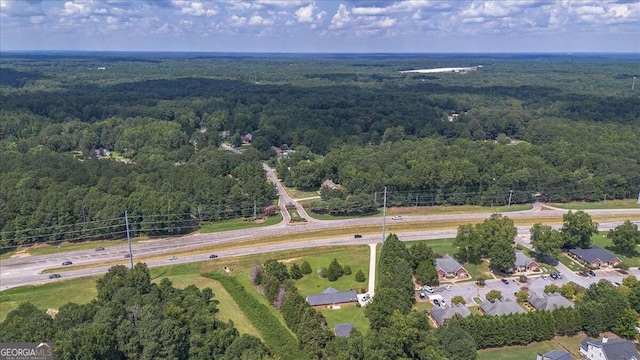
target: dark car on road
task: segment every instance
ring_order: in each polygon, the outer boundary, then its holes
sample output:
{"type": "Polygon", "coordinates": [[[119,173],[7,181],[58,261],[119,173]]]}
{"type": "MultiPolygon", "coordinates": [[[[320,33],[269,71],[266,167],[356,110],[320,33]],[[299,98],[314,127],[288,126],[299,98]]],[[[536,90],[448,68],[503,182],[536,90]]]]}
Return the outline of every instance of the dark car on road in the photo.
{"type": "Polygon", "coordinates": [[[362,238],[362,235],[358,234],[356,234],[355,233],[354,238],[362,238]]]}
{"type": "Polygon", "coordinates": [[[59,278],[62,276],[59,274],[50,274],[49,277],[49,279],[54,279],[59,278]]]}
{"type": "Polygon", "coordinates": [[[213,254],[208,256],[210,257],[208,258],[213,259],[218,258],[218,255],[213,254]]]}
{"type": "Polygon", "coordinates": [[[70,261],[66,261],[61,264],[64,266],[72,265],[72,262],[70,261]]]}
{"type": "Polygon", "coordinates": [[[94,250],[96,251],[103,251],[106,249],[103,247],[99,247],[94,250]]]}
{"type": "Polygon", "coordinates": [[[589,276],[594,277],[596,276],[596,273],[594,271],[590,270],[589,269],[588,274],[589,276]]]}
{"type": "Polygon", "coordinates": [[[501,279],[501,280],[505,285],[509,285],[509,281],[506,279],[501,279]]]}

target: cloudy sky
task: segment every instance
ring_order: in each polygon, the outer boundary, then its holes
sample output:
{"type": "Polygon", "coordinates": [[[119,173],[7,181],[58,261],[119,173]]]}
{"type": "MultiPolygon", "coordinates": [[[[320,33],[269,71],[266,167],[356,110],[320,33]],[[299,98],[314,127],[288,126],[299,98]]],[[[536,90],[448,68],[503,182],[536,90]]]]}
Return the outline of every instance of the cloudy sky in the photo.
{"type": "Polygon", "coordinates": [[[192,0],[0,0],[0,50],[104,50],[250,52],[640,52],[640,0],[506,0],[492,1],[458,0],[451,1],[435,0],[375,1],[357,0],[192,0]]]}

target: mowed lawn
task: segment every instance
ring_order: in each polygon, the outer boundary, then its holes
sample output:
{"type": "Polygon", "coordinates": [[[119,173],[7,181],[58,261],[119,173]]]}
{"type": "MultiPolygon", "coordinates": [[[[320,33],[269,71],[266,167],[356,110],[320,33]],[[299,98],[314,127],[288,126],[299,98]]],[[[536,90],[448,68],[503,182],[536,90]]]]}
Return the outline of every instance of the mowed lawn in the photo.
{"type": "MultiPolygon", "coordinates": [[[[405,242],[408,248],[420,242],[424,242],[433,249],[434,253],[442,255],[448,254],[454,256],[458,249],[453,244],[454,239],[436,239],[434,240],[425,240],[419,241],[405,242]]],[[[476,278],[482,274],[487,274],[489,271],[488,262],[485,261],[479,264],[464,263],[460,264],[468,271],[471,276],[472,280],[476,278]]]]}
{"type": "Polygon", "coordinates": [[[545,341],[543,342],[532,343],[525,346],[514,346],[480,350],[478,352],[478,360],[530,360],[534,359],[538,353],[545,353],[555,349],[562,349],[552,341],[545,341]]]}
{"type": "Polygon", "coordinates": [[[640,208],[637,199],[627,199],[623,200],[614,200],[591,202],[582,202],[560,203],[550,203],[549,205],[560,208],[567,209],[575,210],[598,209],[621,209],[640,208]]]}
{"type": "Polygon", "coordinates": [[[295,281],[295,284],[301,295],[305,296],[311,294],[320,293],[328,287],[332,287],[338,290],[343,291],[359,288],[366,288],[368,284],[369,269],[370,247],[365,245],[360,246],[355,246],[343,251],[328,252],[306,257],[296,257],[282,260],[290,265],[293,261],[300,265],[305,259],[309,262],[312,269],[312,273],[304,276],[303,278],[295,281]],[[353,273],[349,275],[344,275],[336,281],[332,282],[325,278],[321,278],[316,271],[320,268],[328,268],[334,257],[342,266],[349,265],[353,273]],[[357,282],[354,277],[358,270],[362,270],[366,278],[365,282],[357,282]]]}
{"type": "Polygon", "coordinates": [[[362,334],[366,334],[369,330],[370,323],[368,319],[365,315],[365,307],[350,306],[346,306],[339,309],[330,309],[326,308],[317,310],[326,318],[329,329],[332,331],[335,324],[353,323],[355,328],[362,334]]]}
{"type": "MultiPolygon", "coordinates": [[[[628,257],[618,253],[613,245],[613,242],[606,236],[608,232],[603,232],[592,236],[593,244],[605,249],[611,252],[622,260],[623,263],[631,267],[636,267],[640,266],[640,256],[636,256],[628,257]]],[[[636,247],[638,253],[640,253],[640,246],[636,247]]]]}

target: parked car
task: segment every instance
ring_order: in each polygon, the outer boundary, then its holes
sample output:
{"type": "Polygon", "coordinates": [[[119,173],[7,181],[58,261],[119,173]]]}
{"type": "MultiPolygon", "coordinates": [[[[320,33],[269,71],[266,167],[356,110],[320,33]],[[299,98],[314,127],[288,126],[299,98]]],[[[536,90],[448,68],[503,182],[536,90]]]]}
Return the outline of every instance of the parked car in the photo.
{"type": "Polygon", "coordinates": [[[562,279],[562,274],[559,272],[557,272],[556,275],[557,275],[557,279],[562,279]]]}
{"type": "Polygon", "coordinates": [[[366,302],[366,301],[370,300],[371,296],[370,298],[370,294],[365,294],[362,299],[362,301],[366,302]]]}
{"type": "Polygon", "coordinates": [[[426,295],[424,292],[420,292],[419,295],[420,298],[423,299],[427,296],[426,295]]]}
{"type": "Polygon", "coordinates": [[[96,251],[103,251],[106,249],[103,247],[99,247],[94,250],[96,251]]]}
{"type": "Polygon", "coordinates": [[[553,272],[555,273],[551,273],[550,276],[551,278],[555,280],[556,279],[558,279],[557,274],[558,273],[553,272]]]}
{"type": "Polygon", "coordinates": [[[613,286],[616,287],[618,287],[622,285],[618,282],[613,282],[613,286]]]}
{"type": "Polygon", "coordinates": [[[438,299],[434,299],[433,301],[434,305],[439,306],[440,306],[440,303],[438,299]]]}
{"type": "Polygon", "coordinates": [[[444,289],[448,291],[452,290],[451,289],[451,285],[447,284],[445,286],[444,284],[444,289]]]}
{"type": "Polygon", "coordinates": [[[362,235],[358,234],[356,234],[355,233],[354,238],[362,238],[362,235]]]}
{"type": "Polygon", "coordinates": [[[509,281],[506,279],[501,279],[501,280],[505,285],[509,285],[509,281]]]}
{"type": "Polygon", "coordinates": [[[543,275],[540,277],[544,280],[547,280],[549,278],[545,275],[543,275]]]}
{"type": "Polygon", "coordinates": [[[589,276],[594,277],[596,276],[596,273],[594,271],[590,270],[589,269],[588,274],[589,276]]]}
{"type": "Polygon", "coordinates": [[[59,278],[62,276],[59,274],[50,274],[49,277],[49,279],[54,279],[59,278]]]}
{"type": "Polygon", "coordinates": [[[213,254],[208,256],[210,257],[208,258],[213,259],[218,258],[218,255],[213,254]]]}
{"type": "Polygon", "coordinates": [[[434,293],[434,290],[432,288],[428,286],[424,286],[423,289],[425,291],[428,293],[434,293]]]}
{"type": "Polygon", "coordinates": [[[70,261],[65,261],[61,264],[64,266],[72,265],[72,262],[70,261]]]}
{"type": "Polygon", "coordinates": [[[401,220],[402,218],[402,216],[392,216],[392,218],[390,219],[395,220],[401,220]]]}
{"type": "Polygon", "coordinates": [[[175,256],[171,256],[167,259],[171,260],[175,260],[178,258],[175,256]]]}

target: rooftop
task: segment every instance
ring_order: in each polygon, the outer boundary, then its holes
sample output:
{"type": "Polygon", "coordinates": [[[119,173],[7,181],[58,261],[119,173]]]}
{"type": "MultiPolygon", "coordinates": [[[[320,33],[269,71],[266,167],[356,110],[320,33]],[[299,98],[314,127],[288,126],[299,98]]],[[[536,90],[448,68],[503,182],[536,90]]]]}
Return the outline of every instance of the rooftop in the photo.
{"type": "Polygon", "coordinates": [[[329,287],[319,294],[312,294],[307,296],[307,300],[311,306],[327,305],[343,303],[353,302],[357,301],[357,293],[353,290],[345,291],[341,292],[333,288],[329,287]]]}
{"type": "Polygon", "coordinates": [[[436,263],[435,266],[437,270],[442,270],[446,273],[454,273],[460,269],[463,268],[461,264],[450,255],[446,253],[443,257],[436,259],[436,263]]]}
{"type": "Polygon", "coordinates": [[[527,313],[519,304],[508,298],[503,301],[497,300],[492,303],[488,301],[481,303],[480,308],[488,315],[506,315],[514,313],[527,313]]]}
{"type": "Polygon", "coordinates": [[[336,336],[341,337],[349,337],[350,335],[351,330],[354,326],[354,324],[352,323],[346,323],[342,324],[335,324],[334,327],[334,332],[336,336]]]}
{"type": "Polygon", "coordinates": [[[640,356],[632,342],[619,338],[610,338],[604,337],[600,340],[598,340],[587,338],[581,342],[581,349],[587,350],[589,345],[596,347],[601,348],[607,360],[640,360],[640,356]]]}
{"type": "Polygon", "coordinates": [[[449,307],[444,308],[440,307],[435,307],[430,310],[430,313],[438,325],[443,325],[444,321],[453,317],[458,314],[464,317],[471,315],[470,310],[465,306],[461,304],[456,304],[449,307]]]}
{"type": "Polygon", "coordinates": [[[518,268],[522,267],[526,267],[532,263],[533,262],[535,262],[530,258],[520,251],[516,250],[515,252],[516,258],[515,264],[518,268]]]}
{"type": "Polygon", "coordinates": [[[607,263],[616,258],[613,254],[604,249],[601,248],[596,245],[594,245],[587,249],[576,248],[569,250],[569,252],[589,263],[591,263],[597,259],[601,260],[603,262],[607,263]]]}
{"type": "Polygon", "coordinates": [[[535,309],[540,310],[551,310],[562,307],[573,307],[573,304],[568,300],[558,293],[546,294],[548,293],[542,293],[542,296],[535,293],[531,293],[529,296],[528,301],[535,309]]]}

